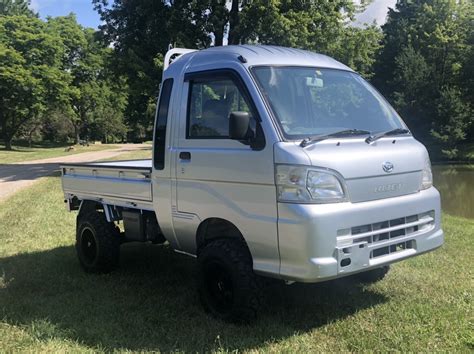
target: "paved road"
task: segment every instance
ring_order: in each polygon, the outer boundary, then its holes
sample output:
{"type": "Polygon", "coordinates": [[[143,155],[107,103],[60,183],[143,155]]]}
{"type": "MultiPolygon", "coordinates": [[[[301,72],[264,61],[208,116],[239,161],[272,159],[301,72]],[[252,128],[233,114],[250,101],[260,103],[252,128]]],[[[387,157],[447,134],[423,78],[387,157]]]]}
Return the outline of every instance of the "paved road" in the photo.
{"type": "Polygon", "coordinates": [[[0,164],[0,201],[5,199],[14,193],[21,189],[31,185],[36,182],[39,178],[49,175],[59,170],[59,164],[62,163],[88,162],[112,158],[127,152],[143,149],[149,149],[151,145],[141,144],[122,144],[118,149],[83,153],[39,160],[21,162],[10,164],[0,164]]]}

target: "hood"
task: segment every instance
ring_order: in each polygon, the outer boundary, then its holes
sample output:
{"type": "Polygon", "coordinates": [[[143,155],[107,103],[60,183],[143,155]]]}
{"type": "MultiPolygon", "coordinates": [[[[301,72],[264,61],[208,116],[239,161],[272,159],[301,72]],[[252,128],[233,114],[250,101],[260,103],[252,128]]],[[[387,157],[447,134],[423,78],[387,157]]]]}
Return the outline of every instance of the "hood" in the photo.
{"type": "Polygon", "coordinates": [[[394,197],[418,192],[421,188],[423,167],[428,156],[426,148],[412,137],[382,138],[371,144],[367,144],[363,138],[331,139],[312,144],[304,148],[293,142],[279,143],[275,145],[275,163],[303,164],[335,171],[343,177],[347,194],[351,202],[359,202],[394,197]]]}

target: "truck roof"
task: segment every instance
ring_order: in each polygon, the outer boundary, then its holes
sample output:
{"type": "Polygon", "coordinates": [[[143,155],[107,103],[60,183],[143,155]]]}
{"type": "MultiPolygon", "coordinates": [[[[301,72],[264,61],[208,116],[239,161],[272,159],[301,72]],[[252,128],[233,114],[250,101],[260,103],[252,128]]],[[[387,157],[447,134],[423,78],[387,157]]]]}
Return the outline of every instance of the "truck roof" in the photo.
{"type": "Polygon", "coordinates": [[[212,47],[207,49],[196,51],[182,55],[175,63],[179,63],[182,65],[171,65],[169,69],[180,69],[184,66],[191,70],[204,64],[210,64],[215,62],[217,67],[225,61],[239,61],[240,55],[247,61],[243,64],[247,66],[264,65],[308,66],[313,67],[330,68],[342,70],[353,71],[349,67],[326,55],[320,54],[305,50],[275,46],[259,45],[230,45],[226,46],[212,47]]]}

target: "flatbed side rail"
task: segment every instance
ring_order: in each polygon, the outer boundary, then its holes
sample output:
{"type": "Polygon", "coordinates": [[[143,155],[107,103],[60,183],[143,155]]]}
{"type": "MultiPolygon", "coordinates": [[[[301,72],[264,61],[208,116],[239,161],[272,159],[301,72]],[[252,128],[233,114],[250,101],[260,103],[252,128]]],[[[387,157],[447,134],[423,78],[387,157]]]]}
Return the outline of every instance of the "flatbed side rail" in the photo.
{"type": "MultiPolygon", "coordinates": [[[[76,167],[81,168],[104,169],[113,169],[136,170],[142,170],[147,171],[151,173],[152,169],[151,167],[135,166],[122,166],[110,164],[105,164],[83,163],[62,163],[61,162],[60,167],[62,171],[65,168],[72,168],[76,167]]],[[[130,161],[128,160],[124,160],[120,161],[113,161],[113,163],[128,162],[130,161]]]]}
{"type": "Polygon", "coordinates": [[[101,164],[61,164],[62,180],[63,191],[67,195],[72,195],[85,197],[90,196],[91,199],[115,198],[129,201],[131,205],[141,202],[152,202],[151,168],[147,167],[139,166],[99,165],[101,164]]]}

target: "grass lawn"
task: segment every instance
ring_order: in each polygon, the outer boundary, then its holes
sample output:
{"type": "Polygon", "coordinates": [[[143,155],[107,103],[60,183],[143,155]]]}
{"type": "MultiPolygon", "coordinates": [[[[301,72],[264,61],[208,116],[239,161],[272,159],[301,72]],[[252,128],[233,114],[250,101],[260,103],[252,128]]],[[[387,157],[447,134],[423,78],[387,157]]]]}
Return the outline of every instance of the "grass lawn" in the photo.
{"type": "Polygon", "coordinates": [[[443,221],[447,244],[435,252],[396,264],[386,278],[376,285],[362,286],[348,280],[316,285],[274,285],[266,290],[268,302],[256,324],[249,326],[234,326],[217,321],[202,312],[195,290],[195,260],[170,251],[169,247],[131,244],[123,246],[120,270],[108,275],[86,275],[79,267],[74,251],[75,213],[67,213],[63,205],[59,177],[48,177],[0,204],[0,352],[23,351],[110,351],[114,350],[207,351],[262,351],[281,352],[388,350],[413,351],[454,350],[469,351],[474,349],[472,300],[473,296],[473,249],[474,220],[445,216],[443,221]]]}
{"type": "Polygon", "coordinates": [[[88,147],[80,146],[74,146],[74,150],[70,151],[64,151],[70,145],[64,146],[46,146],[36,145],[31,148],[23,146],[14,146],[12,151],[5,150],[4,145],[0,145],[0,164],[4,164],[16,162],[30,161],[34,160],[50,158],[64,156],[81,153],[113,149],[117,147],[116,145],[100,144],[92,144],[88,147]]]}
{"type": "Polygon", "coordinates": [[[150,147],[148,148],[144,148],[134,151],[124,153],[109,159],[106,159],[106,161],[121,160],[136,160],[151,159],[152,157],[152,148],[150,147]]]}

